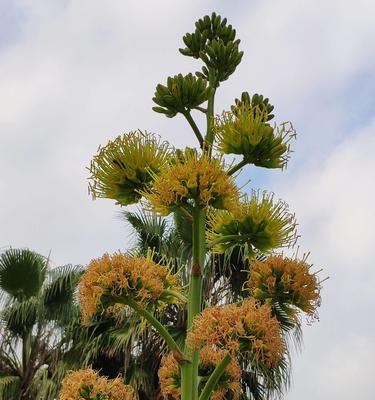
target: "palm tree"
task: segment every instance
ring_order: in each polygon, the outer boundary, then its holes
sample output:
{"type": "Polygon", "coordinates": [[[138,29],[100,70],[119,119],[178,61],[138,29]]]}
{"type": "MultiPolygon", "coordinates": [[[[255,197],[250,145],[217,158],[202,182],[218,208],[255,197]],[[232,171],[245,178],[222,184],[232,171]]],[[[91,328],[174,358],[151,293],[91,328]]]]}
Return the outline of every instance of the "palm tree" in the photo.
{"type": "Polygon", "coordinates": [[[54,398],[57,388],[55,383],[66,367],[63,361],[64,354],[72,344],[67,343],[64,332],[74,319],[78,319],[79,309],[74,299],[74,292],[81,273],[81,267],[69,265],[59,267],[52,269],[49,264],[49,259],[28,249],[11,249],[7,250],[0,255],[0,299],[2,307],[0,315],[0,399],[15,399],[19,400],[48,399],[54,398]]]}

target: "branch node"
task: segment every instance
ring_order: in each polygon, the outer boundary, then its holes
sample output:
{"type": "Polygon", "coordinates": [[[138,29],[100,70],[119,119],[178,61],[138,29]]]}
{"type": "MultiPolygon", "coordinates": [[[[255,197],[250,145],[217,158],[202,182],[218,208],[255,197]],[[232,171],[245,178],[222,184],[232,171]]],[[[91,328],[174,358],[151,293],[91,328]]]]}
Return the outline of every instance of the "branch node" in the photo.
{"type": "Polygon", "coordinates": [[[199,276],[203,275],[201,273],[201,268],[199,264],[200,263],[194,263],[192,267],[191,274],[193,276],[199,276]]]}

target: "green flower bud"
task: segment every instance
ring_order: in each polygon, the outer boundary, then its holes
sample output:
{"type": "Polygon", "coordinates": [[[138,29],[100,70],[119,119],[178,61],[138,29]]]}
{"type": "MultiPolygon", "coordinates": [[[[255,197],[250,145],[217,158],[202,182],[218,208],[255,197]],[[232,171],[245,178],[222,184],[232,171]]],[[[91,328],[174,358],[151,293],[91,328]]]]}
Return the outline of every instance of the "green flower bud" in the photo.
{"type": "Polygon", "coordinates": [[[155,95],[152,100],[159,106],[153,108],[154,111],[165,114],[168,117],[173,118],[178,112],[183,114],[198,106],[207,100],[209,95],[209,90],[207,87],[207,81],[201,78],[197,78],[191,74],[184,76],[181,74],[167,78],[167,86],[161,85],[162,84],[157,85],[155,95]]]}

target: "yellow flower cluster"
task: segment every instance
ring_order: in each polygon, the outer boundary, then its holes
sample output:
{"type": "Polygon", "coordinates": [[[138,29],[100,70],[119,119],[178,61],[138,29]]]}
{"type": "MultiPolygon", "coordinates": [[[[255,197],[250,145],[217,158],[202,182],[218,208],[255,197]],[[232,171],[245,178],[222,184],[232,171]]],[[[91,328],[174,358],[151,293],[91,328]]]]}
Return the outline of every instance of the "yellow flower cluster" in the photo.
{"type": "Polygon", "coordinates": [[[83,322],[88,323],[95,313],[101,303],[101,299],[102,295],[108,295],[116,297],[127,297],[145,305],[151,302],[165,301],[166,302],[172,302],[172,298],[163,291],[170,289],[170,290],[179,291],[178,279],[176,275],[171,274],[169,268],[155,263],[151,260],[143,257],[132,258],[120,253],[116,253],[112,255],[105,254],[100,258],[91,261],[81,278],[79,288],[79,296],[82,312],[83,322]]]}
{"type": "Polygon", "coordinates": [[[267,305],[261,305],[253,299],[248,299],[238,305],[234,304],[223,306],[210,307],[205,309],[194,319],[192,330],[188,333],[187,340],[188,346],[192,349],[200,348],[207,345],[225,349],[233,354],[242,353],[249,353],[255,362],[261,363],[267,367],[275,366],[282,360],[284,349],[284,344],[280,334],[280,328],[279,323],[276,318],[271,316],[271,308],[267,305]]]}
{"type": "Polygon", "coordinates": [[[154,174],[159,172],[171,154],[167,143],[161,143],[159,139],[153,135],[146,132],[136,131],[118,137],[113,141],[109,141],[105,147],[99,149],[98,154],[94,156],[89,169],[91,174],[90,178],[89,191],[94,198],[107,198],[116,200],[118,204],[126,205],[138,202],[141,197],[140,190],[144,190],[146,186],[152,182],[154,174]]]}
{"type": "Polygon", "coordinates": [[[83,393],[90,396],[89,398],[107,400],[137,400],[133,390],[130,386],[124,384],[121,378],[109,379],[99,376],[97,372],[91,369],[84,369],[72,372],[63,379],[62,383],[62,387],[59,394],[59,400],[81,400],[88,397],[82,397],[83,393]]]}
{"type": "Polygon", "coordinates": [[[223,162],[219,159],[210,159],[205,156],[199,156],[193,152],[186,152],[183,158],[178,158],[163,169],[159,175],[155,176],[155,180],[149,192],[142,193],[149,201],[153,210],[163,215],[167,215],[178,208],[194,203],[206,208],[209,206],[220,209],[230,209],[237,203],[239,194],[234,179],[225,172],[223,166],[223,162]]]}
{"type": "Polygon", "coordinates": [[[268,168],[282,168],[286,165],[289,158],[290,149],[289,142],[291,138],[295,136],[295,132],[291,124],[284,123],[280,127],[273,127],[267,123],[268,113],[266,109],[262,108],[257,105],[251,107],[247,102],[239,106],[234,107],[234,112],[225,112],[214,120],[214,130],[217,135],[219,143],[219,149],[226,154],[238,154],[243,155],[244,159],[250,164],[268,168]]]}
{"type": "Polygon", "coordinates": [[[297,312],[295,307],[306,313],[311,317],[316,316],[316,311],[320,304],[320,294],[321,286],[316,275],[310,272],[311,266],[307,264],[305,260],[301,260],[286,258],[279,256],[270,256],[264,261],[256,261],[252,262],[247,286],[251,291],[254,297],[260,301],[265,302],[272,303],[276,302],[285,307],[292,318],[297,312]],[[292,306],[293,308],[287,307],[292,306]]]}
{"type": "MultiPolygon", "coordinates": [[[[180,399],[181,395],[181,391],[180,387],[181,381],[179,365],[171,353],[163,358],[161,366],[158,372],[159,380],[163,397],[167,400],[171,398],[176,399],[180,399]]],[[[217,386],[210,398],[213,400],[221,400],[228,396],[234,400],[239,399],[241,388],[240,382],[241,374],[241,370],[237,361],[234,358],[228,365],[219,381],[217,386]]],[[[221,362],[225,355],[226,351],[208,346],[204,346],[200,351],[199,375],[202,379],[202,383],[206,381],[217,365],[221,362]]]]}
{"type": "Polygon", "coordinates": [[[221,253],[230,248],[237,245],[248,245],[248,257],[255,255],[253,247],[263,252],[266,252],[274,248],[287,247],[294,245],[297,238],[295,216],[289,212],[287,204],[281,201],[274,202],[273,195],[265,193],[261,195],[257,192],[253,191],[250,199],[246,199],[237,206],[232,212],[224,211],[217,211],[210,214],[210,230],[208,233],[208,239],[214,243],[214,251],[221,253]]]}

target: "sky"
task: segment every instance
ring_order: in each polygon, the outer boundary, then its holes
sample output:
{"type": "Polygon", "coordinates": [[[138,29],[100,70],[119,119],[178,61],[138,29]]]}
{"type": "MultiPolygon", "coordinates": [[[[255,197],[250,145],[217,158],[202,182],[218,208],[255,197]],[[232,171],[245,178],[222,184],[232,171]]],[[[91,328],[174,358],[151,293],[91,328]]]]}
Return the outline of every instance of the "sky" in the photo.
{"type": "Polygon", "coordinates": [[[375,322],[373,317],[375,305],[375,245],[375,184],[375,3],[371,0],[316,0],[188,1],[10,0],[0,1],[0,251],[10,247],[28,247],[51,258],[53,265],[84,264],[104,253],[129,248],[132,243],[131,231],[119,217],[120,209],[110,200],[92,200],[87,193],[88,166],[99,145],[137,128],[157,133],[178,147],[195,145],[194,138],[182,117],[169,119],[152,111],[152,97],[157,83],[164,83],[169,75],[192,72],[200,68],[199,62],[178,54],[184,33],[192,31],[196,20],[213,10],[226,17],[237,30],[244,56],[235,74],[221,85],[217,96],[216,111],[226,110],[243,91],[265,94],[274,105],[277,122],[292,121],[298,135],[287,170],[283,172],[246,167],[238,183],[250,182],[244,189],[268,189],[288,203],[299,221],[299,253],[311,252],[309,261],[331,278],[324,283],[320,321],[304,328],[304,346],[301,354],[295,354],[293,361],[293,384],[285,399],[326,400],[373,399],[373,381],[375,374],[375,322]]]}

